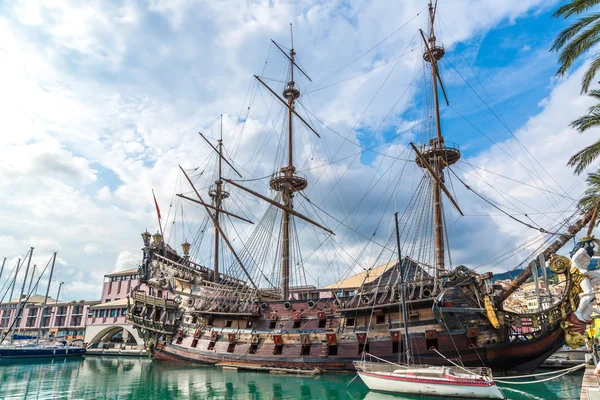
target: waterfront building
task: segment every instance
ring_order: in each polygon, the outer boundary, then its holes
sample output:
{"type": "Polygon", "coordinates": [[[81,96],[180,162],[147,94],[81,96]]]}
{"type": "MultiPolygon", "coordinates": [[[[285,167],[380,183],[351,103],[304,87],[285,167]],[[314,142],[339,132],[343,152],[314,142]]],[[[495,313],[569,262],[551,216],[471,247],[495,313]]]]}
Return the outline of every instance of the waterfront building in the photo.
{"type": "Polygon", "coordinates": [[[0,303],[0,327],[5,334],[12,326],[16,335],[37,337],[41,322],[41,338],[53,337],[64,338],[68,340],[83,339],[85,331],[86,321],[90,308],[101,301],[89,301],[83,300],[63,302],[48,297],[46,308],[42,316],[44,296],[35,294],[28,299],[24,296],[21,300],[15,299],[6,302],[0,303]],[[23,302],[27,302],[19,315],[19,311],[23,302]]]}
{"type": "MultiPolygon", "coordinates": [[[[90,308],[85,330],[85,342],[94,347],[114,347],[130,349],[143,349],[143,341],[127,317],[128,295],[139,283],[137,274],[138,270],[136,268],[105,275],[102,289],[101,300],[90,308]]],[[[137,289],[143,291],[144,287],[137,289]]]]}

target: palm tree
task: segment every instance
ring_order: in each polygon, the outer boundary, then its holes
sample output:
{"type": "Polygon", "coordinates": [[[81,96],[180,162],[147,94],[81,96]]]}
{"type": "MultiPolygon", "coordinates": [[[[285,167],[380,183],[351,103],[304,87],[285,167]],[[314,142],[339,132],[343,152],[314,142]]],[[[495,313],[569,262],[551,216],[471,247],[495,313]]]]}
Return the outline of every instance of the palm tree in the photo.
{"type": "MultiPolygon", "coordinates": [[[[592,128],[600,126],[600,90],[594,89],[587,94],[594,99],[599,100],[597,104],[589,108],[588,114],[579,118],[571,123],[570,125],[580,133],[582,133],[592,128]]],[[[567,165],[575,167],[575,172],[579,174],[600,156],[600,139],[594,143],[586,147],[578,152],[569,159],[567,165]]]]}
{"type": "MultiPolygon", "coordinates": [[[[565,29],[560,33],[552,44],[551,51],[560,52],[559,62],[560,66],[557,72],[557,76],[564,76],[572,66],[574,62],[581,58],[581,56],[598,43],[600,42],[600,13],[594,12],[583,17],[565,29]]],[[[600,0],[570,0],[556,10],[553,17],[567,18],[588,11],[593,7],[600,4],[600,0]]],[[[585,74],[582,80],[582,94],[587,93],[591,82],[600,68],[600,55],[596,54],[585,74]]]]}
{"type": "MultiPolygon", "coordinates": [[[[561,32],[552,44],[551,51],[560,52],[559,61],[560,66],[557,72],[557,76],[564,76],[576,61],[585,53],[600,42],[600,12],[589,12],[592,7],[600,4],[600,0],[569,0],[555,11],[554,17],[567,18],[587,12],[589,13],[582,17],[561,32]]],[[[581,94],[586,93],[599,102],[588,110],[588,114],[572,122],[571,126],[581,134],[591,128],[600,126],[600,90],[593,90],[589,91],[589,87],[596,74],[600,69],[600,54],[595,54],[582,79],[581,86],[581,94]]],[[[582,172],[600,156],[600,139],[594,143],[578,152],[569,159],[568,165],[574,167],[577,174],[582,172]]]]}
{"type": "MultiPolygon", "coordinates": [[[[582,197],[579,201],[578,204],[581,209],[586,212],[592,209],[598,205],[600,198],[600,170],[596,171],[598,172],[590,173],[586,179],[587,187],[582,197]]],[[[600,222],[600,218],[596,221],[600,222]]]]}

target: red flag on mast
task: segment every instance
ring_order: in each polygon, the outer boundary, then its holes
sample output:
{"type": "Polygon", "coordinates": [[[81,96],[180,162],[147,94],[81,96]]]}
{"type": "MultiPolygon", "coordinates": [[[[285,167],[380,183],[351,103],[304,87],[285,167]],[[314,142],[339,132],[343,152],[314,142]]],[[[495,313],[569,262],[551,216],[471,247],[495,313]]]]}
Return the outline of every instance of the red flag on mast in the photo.
{"type": "Polygon", "coordinates": [[[152,191],[154,199],[157,215],[159,220],[161,220],[161,216],[159,207],[154,193],[153,188],[152,191]]]}

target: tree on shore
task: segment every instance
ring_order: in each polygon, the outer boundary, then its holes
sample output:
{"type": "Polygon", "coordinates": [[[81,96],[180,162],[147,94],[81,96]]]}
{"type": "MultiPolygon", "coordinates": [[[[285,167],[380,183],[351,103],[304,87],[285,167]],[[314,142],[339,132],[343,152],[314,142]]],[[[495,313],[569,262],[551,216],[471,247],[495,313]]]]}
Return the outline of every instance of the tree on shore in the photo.
{"type": "MultiPolygon", "coordinates": [[[[589,173],[586,179],[587,188],[578,203],[579,207],[584,211],[588,211],[592,209],[597,206],[600,200],[600,170],[592,173],[589,173]]],[[[600,218],[596,221],[600,222],[600,218]]]]}
{"type": "MultiPolygon", "coordinates": [[[[600,4],[600,0],[568,0],[553,13],[556,18],[567,18],[585,14],[561,32],[559,34],[552,44],[551,51],[559,52],[559,68],[556,75],[563,76],[570,70],[574,63],[592,48],[600,42],[600,12],[592,12],[592,8],[600,4]]],[[[589,90],[590,85],[600,68],[600,54],[595,54],[588,67],[582,79],[581,86],[581,94],[586,93],[599,102],[588,110],[588,114],[572,122],[571,126],[580,134],[594,127],[600,127],[600,90],[589,90]]],[[[578,152],[569,159],[568,165],[574,167],[577,174],[582,172],[600,156],[600,139],[594,143],[578,152]]]]}

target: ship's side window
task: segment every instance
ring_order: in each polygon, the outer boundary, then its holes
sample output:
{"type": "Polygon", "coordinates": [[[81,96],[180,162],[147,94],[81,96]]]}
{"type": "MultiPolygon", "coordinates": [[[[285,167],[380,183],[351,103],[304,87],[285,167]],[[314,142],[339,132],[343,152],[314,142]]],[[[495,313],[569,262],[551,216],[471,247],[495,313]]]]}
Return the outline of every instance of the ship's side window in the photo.
{"type": "Polygon", "coordinates": [[[296,320],[298,321],[294,321],[293,328],[296,329],[300,328],[301,322],[300,320],[296,320]]]}
{"type": "Polygon", "coordinates": [[[346,326],[349,327],[354,327],[355,323],[355,318],[347,318],[346,321],[346,326]]]}
{"type": "Polygon", "coordinates": [[[235,348],[235,343],[229,343],[227,350],[228,353],[233,353],[235,348]]]}
{"type": "Polygon", "coordinates": [[[426,345],[428,349],[429,349],[433,348],[438,349],[438,339],[436,338],[432,339],[426,339],[426,345]]]}
{"type": "Polygon", "coordinates": [[[376,324],[381,324],[385,323],[385,314],[381,313],[376,315],[376,324]]]}
{"type": "Polygon", "coordinates": [[[176,343],[179,345],[180,344],[182,344],[183,338],[184,337],[179,336],[177,339],[176,343]]]}
{"type": "Polygon", "coordinates": [[[198,339],[193,339],[191,346],[192,348],[196,348],[198,343],[198,339]]]}
{"type": "Polygon", "coordinates": [[[311,347],[311,343],[305,343],[307,344],[302,344],[301,353],[302,356],[309,356],[310,354],[311,347]]]}
{"type": "Polygon", "coordinates": [[[275,320],[271,320],[269,324],[269,329],[275,329],[277,321],[275,320]]]}
{"type": "Polygon", "coordinates": [[[336,344],[334,345],[329,345],[328,348],[328,355],[333,356],[338,354],[338,345],[336,344]]]}
{"type": "Polygon", "coordinates": [[[232,320],[227,320],[226,323],[225,327],[229,327],[228,328],[232,326],[232,320]]]}
{"type": "Polygon", "coordinates": [[[255,354],[257,352],[259,344],[257,343],[252,343],[249,350],[249,354],[255,354]]]}
{"type": "Polygon", "coordinates": [[[394,340],[393,342],[392,340],[392,351],[395,355],[396,354],[399,352],[399,341],[394,340]]]}
{"type": "Polygon", "coordinates": [[[207,349],[209,350],[213,350],[215,346],[215,341],[210,341],[208,346],[207,349]]]}
{"type": "Polygon", "coordinates": [[[318,327],[321,328],[325,328],[326,326],[326,321],[327,323],[326,319],[323,319],[319,320],[319,322],[318,327]]]}

